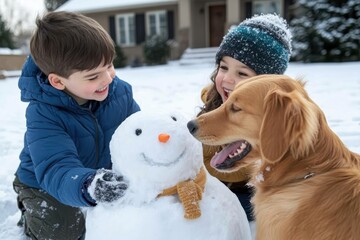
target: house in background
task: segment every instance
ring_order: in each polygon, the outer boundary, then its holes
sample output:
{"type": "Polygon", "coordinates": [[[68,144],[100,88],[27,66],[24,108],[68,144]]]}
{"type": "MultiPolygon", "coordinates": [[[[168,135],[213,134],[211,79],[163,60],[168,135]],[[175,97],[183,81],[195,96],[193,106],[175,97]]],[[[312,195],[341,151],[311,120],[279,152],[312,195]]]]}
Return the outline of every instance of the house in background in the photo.
{"type": "Polygon", "coordinates": [[[136,60],[143,61],[143,51],[142,44],[148,36],[155,34],[160,35],[170,40],[171,50],[171,59],[178,59],[182,56],[186,49],[194,50],[199,48],[200,51],[204,48],[218,47],[224,35],[229,27],[238,24],[245,19],[255,14],[266,13],[277,13],[286,19],[290,19],[289,12],[293,0],[206,0],[93,0],[69,0],[56,11],[71,11],[81,13],[96,20],[109,32],[115,43],[121,47],[127,58],[130,63],[136,60]]]}

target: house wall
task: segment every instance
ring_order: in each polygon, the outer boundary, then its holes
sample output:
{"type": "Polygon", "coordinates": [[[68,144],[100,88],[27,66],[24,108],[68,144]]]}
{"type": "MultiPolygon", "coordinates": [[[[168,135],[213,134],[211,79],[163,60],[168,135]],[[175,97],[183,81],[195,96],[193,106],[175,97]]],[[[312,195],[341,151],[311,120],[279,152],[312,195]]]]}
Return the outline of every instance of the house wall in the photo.
{"type": "Polygon", "coordinates": [[[190,0],[179,0],[178,5],[178,18],[179,26],[177,33],[177,41],[179,46],[178,47],[180,54],[186,50],[190,45],[190,38],[191,18],[191,5],[190,0]]]}
{"type": "MultiPolygon", "coordinates": [[[[118,14],[131,13],[145,13],[151,11],[164,10],[169,11],[173,11],[174,15],[174,39],[176,40],[171,42],[171,48],[170,59],[178,59],[183,51],[184,50],[180,50],[178,39],[179,30],[178,9],[178,5],[171,5],[167,6],[162,6],[142,8],[124,9],[115,10],[106,12],[96,13],[85,13],[85,15],[94,19],[109,32],[110,32],[109,20],[110,16],[114,16],[118,14]]],[[[136,46],[126,46],[122,47],[123,52],[127,57],[127,61],[129,65],[138,60],[142,62],[144,61],[143,50],[143,45],[138,45],[136,46]]]]}
{"type": "MultiPolygon", "coordinates": [[[[171,59],[176,59],[180,58],[182,53],[188,48],[202,48],[210,46],[209,7],[215,5],[226,5],[226,20],[223,24],[225,34],[232,25],[237,25],[242,21],[248,17],[252,17],[253,13],[252,4],[256,1],[260,1],[262,0],[179,0],[175,3],[170,5],[135,8],[120,9],[99,13],[83,13],[86,15],[98,21],[106,30],[110,31],[109,17],[119,14],[130,13],[145,13],[149,11],[155,11],[160,10],[173,11],[174,21],[174,41],[171,41],[171,59]]],[[[122,49],[128,58],[128,63],[130,64],[136,60],[144,61],[142,45],[138,45],[136,46],[124,46],[122,49]]],[[[278,0],[281,2],[280,7],[279,14],[288,19],[288,9],[295,0],[278,0]]],[[[261,2],[267,2],[265,0],[261,2]]]]}
{"type": "Polygon", "coordinates": [[[240,21],[241,17],[240,13],[241,5],[241,1],[239,0],[228,0],[227,3],[227,20],[225,28],[225,32],[227,32],[227,29],[232,25],[238,25],[240,21]]]}
{"type": "MultiPolygon", "coordinates": [[[[233,25],[237,25],[248,17],[251,17],[253,14],[247,6],[251,6],[256,0],[191,0],[191,7],[190,5],[191,13],[191,25],[189,29],[189,48],[198,48],[209,47],[209,33],[208,10],[210,5],[225,4],[226,6],[226,20],[224,23],[224,34],[226,34],[229,28],[233,25]]],[[[279,0],[279,14],[288,19],[289,14],[287,9],[293,2],[293,0],[279,0]]],[[[188,1],[186,0],[179,0],[181,5],[181,1],[188,1]]],[[[180,16],[181,19],[183,16],[180,16]]]]}
{"type": "Polygon", "coordinates": [[[1,54],[0,57],[0,70],[21,70],[24,63],[26,59],[27,55],[23,55],[5,54],[1,54]]]}
{"type": "MultiPolygon", "coordinates": [[[[189,43],[189,47],[194,48],[200,48],[209,46],[208,35],[209,31],[208,20],[208,6],[213,5],[226,4],[226,0],[193,0],[191,7],[191,15],[192,23],[190,33],[191,38],[189,43]]],[[[225,29],[225,22],[224,27],[225,29]]]]}

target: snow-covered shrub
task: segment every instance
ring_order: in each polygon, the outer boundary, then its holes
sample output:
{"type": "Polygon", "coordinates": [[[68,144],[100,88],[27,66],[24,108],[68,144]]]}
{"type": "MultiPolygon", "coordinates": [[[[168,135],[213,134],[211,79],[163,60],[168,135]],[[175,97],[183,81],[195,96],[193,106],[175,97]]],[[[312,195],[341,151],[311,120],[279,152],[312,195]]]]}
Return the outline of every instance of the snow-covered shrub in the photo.
{"type": "Polygon", "coordinates": [[[149,37],[148,37],[145,42],[143,48],[145,60],[148,65],[153,65],[166,64],[170,53],[170,48],[168,44],[166,39],[158,35],[153,35],[149,37]]]}
{"type": "Polygon", "coordinates": [[[115,49],[116,55],[114,60],[113,63],[114,67],[117,68],[121,68],[126,66],[127,64],[127,59],[121,47],[117,45],[116,44],[115,49]]]}

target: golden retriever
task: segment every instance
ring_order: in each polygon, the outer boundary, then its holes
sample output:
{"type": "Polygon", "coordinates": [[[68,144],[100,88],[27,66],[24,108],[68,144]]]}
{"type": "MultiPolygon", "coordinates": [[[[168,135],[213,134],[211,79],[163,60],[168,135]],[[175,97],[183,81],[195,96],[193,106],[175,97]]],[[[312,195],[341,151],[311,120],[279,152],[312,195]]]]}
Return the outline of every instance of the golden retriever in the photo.
{"type": "MultiPolygon", "coordinates": [[[[239,83],[227,101],[219,108],[202,115],[188,123],[189,131],[201,142],[208,145],[237,145],[232,143],[245,140],[258,154],[259,164],[253,175],[255,189],[255,193],[252,199],[256,223],[256,238],[270,240],[351,240],[360,239],[360,156],[348,150],[336,134],[328,127],[323,111],[309,98],[302,81],[295,80],[283,75],[260,75],[239,83]]],[[[227,159],[217,157],[212,165],[214,168],[227,159]]],[[[242,151],[243,146],[229,154],[230,158],[242,151]]]]}

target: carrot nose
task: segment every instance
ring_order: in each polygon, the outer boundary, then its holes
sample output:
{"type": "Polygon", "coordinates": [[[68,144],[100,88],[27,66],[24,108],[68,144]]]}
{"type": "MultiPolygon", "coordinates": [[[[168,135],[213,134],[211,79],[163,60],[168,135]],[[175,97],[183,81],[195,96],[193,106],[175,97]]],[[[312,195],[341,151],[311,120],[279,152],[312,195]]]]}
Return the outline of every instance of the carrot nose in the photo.
{"type": "Polygon", "coordinates": [[[169,140],[170,136],[170,135],[164,133],[160,133],[162,134],[159,134],[158,139],[160,142],[165,143],[169,140]]]}

